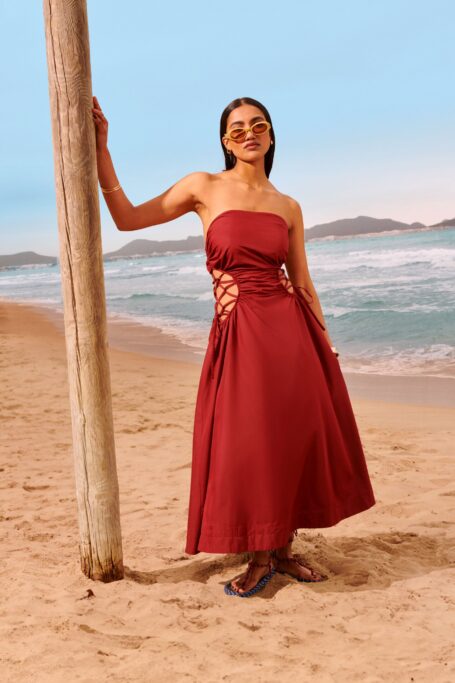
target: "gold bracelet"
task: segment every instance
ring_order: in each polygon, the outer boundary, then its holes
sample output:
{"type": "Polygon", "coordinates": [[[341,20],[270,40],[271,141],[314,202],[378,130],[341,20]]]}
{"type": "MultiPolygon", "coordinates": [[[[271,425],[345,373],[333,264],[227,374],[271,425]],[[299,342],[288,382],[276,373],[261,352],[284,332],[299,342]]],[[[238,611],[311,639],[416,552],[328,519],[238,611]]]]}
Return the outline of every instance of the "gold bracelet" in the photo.
{"type": "Polygon", "coordinates": [[[108,193],[113,192],[121,188],[121,184],[119,183],[118,185],[110,189],[104,188],[100,186],[101,189],[103,193],[108,193]]]}

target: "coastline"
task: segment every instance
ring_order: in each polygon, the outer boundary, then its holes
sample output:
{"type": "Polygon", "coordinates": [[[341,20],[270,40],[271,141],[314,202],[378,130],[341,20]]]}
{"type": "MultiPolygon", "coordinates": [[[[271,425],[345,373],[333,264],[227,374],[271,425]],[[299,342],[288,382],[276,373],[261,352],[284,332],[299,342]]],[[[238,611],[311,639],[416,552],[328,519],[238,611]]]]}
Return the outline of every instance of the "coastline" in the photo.
{"type": "MultiPolygon", "coordinates": [[[[399,375],[344,371],[342,358],[340,356],[340,364],[351,399],[362,399],[403,404],[455,407],[455,378],[420,374],[412,375],[399,375]]],[[[182,342],[175,336],[163,332],[158,328],[117,316],[107,315],[107,329],[109,346],[118,350],[136,353],[157,359],[164,359],[193,364],[200,370],[205,352],[182,342]]],[[[19,307],[26,313],[44,316],[60,334],[64,335],[63,312],[47,306],[0,298],[0,306],[10,311],[10,315],[14,315],[15,307],[19,307]]],[[[206,332],[208,344],[209,325],[206,332]]]]}

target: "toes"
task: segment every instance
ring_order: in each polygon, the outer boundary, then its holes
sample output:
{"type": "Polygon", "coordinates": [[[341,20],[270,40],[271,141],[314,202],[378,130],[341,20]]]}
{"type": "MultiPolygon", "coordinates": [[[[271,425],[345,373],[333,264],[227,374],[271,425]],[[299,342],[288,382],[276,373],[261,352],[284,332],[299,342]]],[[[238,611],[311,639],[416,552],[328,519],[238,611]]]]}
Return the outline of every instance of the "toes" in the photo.
{"type": "Polygon", "coordinates": [[[327,577],[324,575],[320,573],[315,570],[311,569],[311,580],[315,582],[320,582],[326,580],[327,577]]]}
{"type": "Polygon", "coordinates": [[[238,585],[239,579],[236,579],[231,581],[231,587],[238,593],[244,592],[244,589],[242,588],[238,585]]]}

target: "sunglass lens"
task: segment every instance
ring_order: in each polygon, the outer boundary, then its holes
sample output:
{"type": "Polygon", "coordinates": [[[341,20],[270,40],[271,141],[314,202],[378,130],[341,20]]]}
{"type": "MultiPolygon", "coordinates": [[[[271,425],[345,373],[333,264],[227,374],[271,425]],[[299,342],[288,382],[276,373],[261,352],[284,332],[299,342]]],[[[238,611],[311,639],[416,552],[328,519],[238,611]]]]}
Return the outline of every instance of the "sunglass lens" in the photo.
{"type": "Polygon", "coordinates": [[[256,134],[260,134],[264,133],[267,129],[267,123],[265,122],[258,122],[253,125],[253,132],[256,134]]]}
{"type": "Polygon", "coordinates": [[[244,129],[240,128],[230,130],[230,134],[231,138],[237,141],[242,141],[245,137],[245,133],[244,129]]]}

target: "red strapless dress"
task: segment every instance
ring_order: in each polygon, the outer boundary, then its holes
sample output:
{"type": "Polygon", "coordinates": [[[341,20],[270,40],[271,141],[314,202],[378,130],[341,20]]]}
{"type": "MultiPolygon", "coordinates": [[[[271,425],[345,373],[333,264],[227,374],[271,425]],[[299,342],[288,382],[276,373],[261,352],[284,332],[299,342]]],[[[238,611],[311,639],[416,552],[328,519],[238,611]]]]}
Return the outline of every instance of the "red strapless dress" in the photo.
{"type": "Polygon", "coordinates": [[[329,527],[374,505],[375,500],[359,435],[345,382],[339,364],[324,335],[322,326],[302,290],[292,286],[283,269],[288,250],[288,226],[283,218],[272,212],[231,209],[218,214],[209,227],[206,240],[207,269],[212,276],[215,299],[215,311],[201,372],[195,408],[186,552],[232,553],[270,549],[284,545],[293,529],[329,527]]]}

